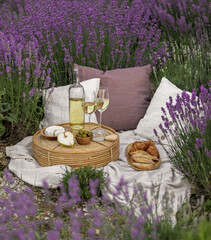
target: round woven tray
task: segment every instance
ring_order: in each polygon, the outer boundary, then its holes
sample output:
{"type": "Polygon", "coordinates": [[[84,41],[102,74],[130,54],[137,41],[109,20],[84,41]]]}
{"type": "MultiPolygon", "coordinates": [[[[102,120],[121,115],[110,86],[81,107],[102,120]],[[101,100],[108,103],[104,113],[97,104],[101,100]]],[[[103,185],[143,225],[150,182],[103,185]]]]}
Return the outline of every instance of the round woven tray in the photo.
{"type": "MultiPolygon", "coordinates": [[[[106,130],[107,134],[105,135],[109,135],[113,134],[117,135],[117,139],[114,141],[107,141],[97,142],[93,141],[87,145],[79,145],[75,139],[75,145],[72,147],[66,147],[61,145],[55,140],[49,139],[41,135],[41,130],[34,134],[33,138],[32,151],[33,156],[41,166],[48,166],[64,164],[74,168],[84,167],[89,165],[99,167],[106,166],[109,162],[118,160],[119,154],[119,137],[115,130],[106,126],[102,125],[102,128],[106,130]]],[[[67,130],[71,129],[68,122],[65,124],[59,124],[67,130]]],[[[98,125],[93,123],[91,125],[91,129],[94,129],[98,127],[98,125]]],[[[88,124],[85,124],[85,129],[89,130],[88,129],[88,124]]],[[[77,132],[73,130],[74,136],[77,132]]]]}
{"type": "Polygon", "coordinates": [[[129,153],[131,148],[132,148],[133,143],[131,144],[129,144],[126,149],[126,152],[127,160],[130,166],[136,170],[143,171],[150,170],[154,170],[160,167],[161,161],[160,157],[159,160],[160,161],[155,162],[155,165],[149,165],[151,166],[147,168],[143,166],[144,167],[139,166],[141,167],[137,167],[134,165],[132,164],[135,163],[135,162],[132,157],[129,153]]]}

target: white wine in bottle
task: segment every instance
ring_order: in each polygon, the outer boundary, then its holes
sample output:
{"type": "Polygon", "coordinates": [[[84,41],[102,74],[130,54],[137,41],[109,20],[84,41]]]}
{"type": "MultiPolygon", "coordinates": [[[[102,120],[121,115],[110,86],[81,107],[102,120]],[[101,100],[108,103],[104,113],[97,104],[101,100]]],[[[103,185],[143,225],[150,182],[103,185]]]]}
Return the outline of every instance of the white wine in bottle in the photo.
{"type": "Polygon", "coordinates": [[[83,103],[83,99],[77,98],[79,99],[75,98],[70,98],[69,103],[69,109],[70,107],[69,111],[70,113],[69,118],[71,125],[83,125],[84,123],[84,113],[82,108],[81,107],[83,103]]]}
{"type": "Polygon", "coordinates": [[[74,83],[70,86],[69,91],[69,120],[71,128],[75,130],[79,130],[84,128],[85,118],[85,114],[83,110],[82,105],[84,101],[84,89],[82,85],[80,84],[79,79],[78,73],[78,68],[74,68],[73,73],[73,77],[74,83]]]}

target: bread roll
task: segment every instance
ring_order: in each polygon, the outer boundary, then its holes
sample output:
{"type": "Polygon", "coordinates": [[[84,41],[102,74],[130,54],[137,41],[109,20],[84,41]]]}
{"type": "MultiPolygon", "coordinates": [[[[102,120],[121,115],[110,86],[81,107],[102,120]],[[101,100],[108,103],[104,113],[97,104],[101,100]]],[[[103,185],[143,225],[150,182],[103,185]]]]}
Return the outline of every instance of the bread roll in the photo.
{"type": "Polygon", "coordinates": [[[110,141],[115,141],[117,139],[117,135],[113,134],[111,135],[109,135],[105,137],[105,140],[110,141]]]}

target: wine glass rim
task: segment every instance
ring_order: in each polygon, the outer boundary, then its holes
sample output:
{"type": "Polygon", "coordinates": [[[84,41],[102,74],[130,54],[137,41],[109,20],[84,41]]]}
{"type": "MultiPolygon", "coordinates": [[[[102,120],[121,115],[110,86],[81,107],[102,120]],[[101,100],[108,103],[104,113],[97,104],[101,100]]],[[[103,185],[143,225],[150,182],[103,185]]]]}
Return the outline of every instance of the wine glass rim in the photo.
{"type": "Polygon", "coordinates": [[[106,87],[103,87],[99,88],[96,95],[97,95],[97,98],[109,98],[109,89],[106,87]]]}
{"type": "Polygon", "coordinates": [[[101,89],[108,89],[108,87],[99,87],[99,91],[101,89]]]}
{"type": "Polygon", "coordinates": [[[91,92],[95,93],[96,91],[95,90],[87,89],[88,90],[84,90],[84,92],[90,92],[91,94],[91,92]]]}

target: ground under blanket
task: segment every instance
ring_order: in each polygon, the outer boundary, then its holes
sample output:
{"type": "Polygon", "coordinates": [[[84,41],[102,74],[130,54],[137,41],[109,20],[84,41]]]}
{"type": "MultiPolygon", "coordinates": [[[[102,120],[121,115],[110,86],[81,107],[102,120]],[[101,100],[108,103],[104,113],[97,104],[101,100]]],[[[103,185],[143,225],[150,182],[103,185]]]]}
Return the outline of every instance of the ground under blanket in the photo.
{"type": "MultiPolygon", "coordinates": [[[[102,193],[107,195],[111,200],[119,182],[122,177],[128,182],[128,188],[129,196],[132,198],[134,183],[140,183],[151,199],[150,193],[153,184],[155,189],[159,189],[158,203],[160,203],[167,192],[174,195],[173,206],[173,214],[175,214],[182,202],[186,201],[191,186],[177,173],[172,174],[171,165],[165,152],[160,144],[156,144],[160,154],[161,160],[161,165],[159,169],[148,171],[139,171],[135,170],[128,164],[125,152],[127,145],[137,140],[141,141],[148,140],[134,134],[134,131],[128,131],[119,133],[120,139],[120,155],[118,161],[109,163],[103,170],[107,173],[111,180],[107,190],[102,193]]],[[[32,156],[32,136],[27,137],[17,144],[6,148],[6,153],[11,159],[8,168],[11,171],[24,181],[35,186],[41,186],[44,179],[53,187],[57,187],[62,179],[62,175],[65,171],[66,166],[62,165],[58,165],[47,167],[41,167],[32,156]]],[[[123,195],[119,194],[117,197],[120,202],[126,202],[123,195]]],[[[162,213],[161,207],[160,210],[162,213]]]]}

